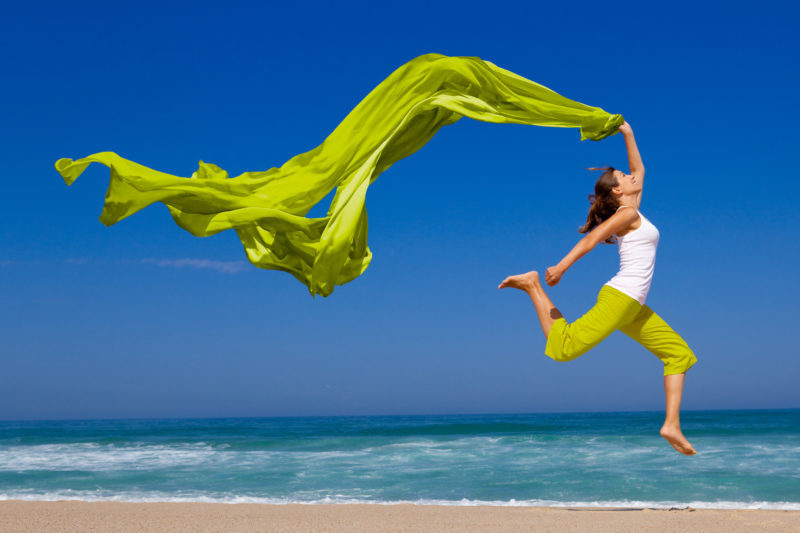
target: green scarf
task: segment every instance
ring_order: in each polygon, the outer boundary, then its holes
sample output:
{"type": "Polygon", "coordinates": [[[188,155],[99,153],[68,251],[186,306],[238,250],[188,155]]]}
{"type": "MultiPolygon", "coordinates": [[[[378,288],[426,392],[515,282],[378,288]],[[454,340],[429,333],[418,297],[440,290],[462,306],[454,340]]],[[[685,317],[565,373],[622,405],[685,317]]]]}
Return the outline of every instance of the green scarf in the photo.
{"type": "Polygon", "coordinates": [[[307,286],[311,294],[331,295],[336,285],[342,285],[363,274],[373,257],[367,243],[367,220],[365,197],[368,186],[395,162],[416,152],[443,126],[457,122],[463,115],[480,121],[559,127],[580,127],[582,139],[599,140],[616,133],[624,117],[573,101],[543,86],[479,58],[428,53],[406,62],[372,90],[316,149],[292,157],[279,168],[245,173],[233,178],[218,166],[200,161],[198,170],[188,179],[150,169],[111,152],[100,152],[78,160],[62,158],[54,164],[68,186],[94,161],[109,167],[111,178],[100,220],[107,227],[157,201],[166,204],[178,226],[201,238],[234,228],[241,239],[249,260],[260,268],[287,271],[307,286]],[[335,187],[336,193],[325,218],[308,218],[304,215],[335,187]]]}

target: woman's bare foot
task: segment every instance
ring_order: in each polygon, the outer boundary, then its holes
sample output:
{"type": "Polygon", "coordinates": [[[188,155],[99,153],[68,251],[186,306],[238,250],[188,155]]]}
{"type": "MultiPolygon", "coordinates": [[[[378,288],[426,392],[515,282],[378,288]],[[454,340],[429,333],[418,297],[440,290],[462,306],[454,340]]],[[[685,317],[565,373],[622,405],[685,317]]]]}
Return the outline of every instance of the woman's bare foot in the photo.
{"type": "Polygon", "coordinates": [[[498,287],[500,289],[511,287],[525,291],[529,296],[535,306],[545,339],[547,339],[552,325],[555,321],[563,316],[548,297],[540,283],[538,271],[530,271],[526,273],[507,277],[498,287]]]}
{"type": "Polygon", "coordinates": [[[693,455],[697,453],[689,442],[684,436],[679,426],[667,425],[665,424],[660,431],[661,436],[665,438],[677,451],[686,455],[693,455]]]}
{"type": "Polygon", "coordinates": [[[517,288],[528,292],[533,289],[538,285],[540,285],[539,276],[537,271],[531,271],[526,273],[507,277],[498,287],[500,289],[507,287],[517,288]]]}

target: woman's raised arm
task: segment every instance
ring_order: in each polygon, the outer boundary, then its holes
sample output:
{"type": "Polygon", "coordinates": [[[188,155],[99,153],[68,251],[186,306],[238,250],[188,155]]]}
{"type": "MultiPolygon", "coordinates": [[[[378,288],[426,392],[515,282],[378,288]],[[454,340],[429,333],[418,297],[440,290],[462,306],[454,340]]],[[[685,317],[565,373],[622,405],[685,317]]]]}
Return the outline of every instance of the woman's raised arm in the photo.
{"type": "Polygon", "coordinates": [[[641,204],[641,200],[643,189],[645,171],[643,162],[637,146],[631,126],[626,121],[618,128],[623,134],[625,140],[628,156],[630,174],[636,177],[642,187],[639,192],[635,201],[637,207],[641,204]]]}
{"type": "Polygon", "coordinates": [[[618,128],[624,137],[628,155],[630,173],[638,177],[642,182],[645,171],[643,162],[637,146],[631,126],[626,121],[618,128]]]}

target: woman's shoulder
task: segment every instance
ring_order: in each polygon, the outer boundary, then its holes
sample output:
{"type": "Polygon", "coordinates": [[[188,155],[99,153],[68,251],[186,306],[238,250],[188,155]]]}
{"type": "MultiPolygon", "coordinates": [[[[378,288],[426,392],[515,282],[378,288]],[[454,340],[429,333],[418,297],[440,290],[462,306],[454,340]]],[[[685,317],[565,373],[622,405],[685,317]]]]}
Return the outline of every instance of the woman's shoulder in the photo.
{"type": "Polygon", "coordinates": [[[632,221],[630,225],[622,231],[616,233],[617,237],[621,237],[641,227],[642,222],[642,218],[638,210],[635,206],[626,205],[622,205],[618,207],[617,212],[621,209],[627,207],[632,208],[636,214],[636,218],[632,221]]]}

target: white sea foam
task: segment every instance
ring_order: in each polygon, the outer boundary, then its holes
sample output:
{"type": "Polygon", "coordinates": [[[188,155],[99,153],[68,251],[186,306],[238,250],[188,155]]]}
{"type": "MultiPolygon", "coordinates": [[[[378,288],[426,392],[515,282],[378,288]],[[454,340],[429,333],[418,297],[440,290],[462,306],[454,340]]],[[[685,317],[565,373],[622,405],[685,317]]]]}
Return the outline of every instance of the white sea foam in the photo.
{"type": "Polygon", "coordinates": [[[217,462],[222,460],[221,454],[212,447],[204,443],[189,443],[177,445],[162,445],[120,446],[92,443],[72,443],[23,446],[0,449],[0,471],[40,470],[44,471],[65,470],[105,471],[112,470],[145,470],[181,466],[195,466],[212,461],[217,462]]]}
{"type": "Polygon", "coordinates": [[[411,448],[409,449],[424,448],[435,448],[444,446],[449,447],[452,445],[448,442],[426,441],[408,441],[404,442],[397,442],[364,448],[363,451],[368,452],[411,448]]]}
{"type": "Polygon", "coordinates": [[[431,452],[435,453],[439,451],[454,452],[466,449],[473,450],[479,447],[493,449],[497,453],[502,453],[503,450],[513,447],[513,444],[508,446],[504,446],[505,437],[497,437],[478,436],[474,437],[464,437],[456,439],[436,440],[415,440],[396,442],[367,447],[361,450],[365,452],[381,452],[401,449],[417,450],[423,453],[431,452]]]}
{"type": "Polygon", "coordinates": [[[536,499],[531,500],[453,500],[428,499],[385,501],[349,497],[338,495],[312,499],[250,497],[241,495],[217,496],[198,494],[177,495],[155,492],[126,492],[114,494],[105,494],[97,492],[64,490],[55,492],[33,493],[26,491],[14,491],[0,494],[0,501],[16,500],[33,501],[85,501],[90,502],[105,501],[151,503],[162,502],[188,502],[233,504],[244,503],[254,503],[278,505],[295,504],[356,504],[389,505],[407,504],[420,505],[453,506],[542,507],[587,508],[664,509],[721,509],[750,510],[800,510],[800,502],[789,502],[691,501],[687,502],[669,501],[614,500],[600,501],[561,501],[536,499]]]}

